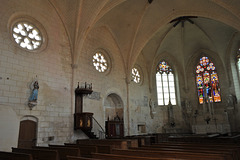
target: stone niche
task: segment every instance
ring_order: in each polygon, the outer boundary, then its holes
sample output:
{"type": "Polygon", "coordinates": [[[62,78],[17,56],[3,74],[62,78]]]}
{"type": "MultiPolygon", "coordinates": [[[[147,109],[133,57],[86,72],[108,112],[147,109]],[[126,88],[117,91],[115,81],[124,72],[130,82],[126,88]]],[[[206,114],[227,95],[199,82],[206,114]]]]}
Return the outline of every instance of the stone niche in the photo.
{"type": "Polygon", "coordinates": [[[106,99],[104,104],[105,110],[105,120],[114,120],[114,117],[119,116],[121,121],[122,120],[123,120],[124,115],[123,108],[123,103],[121,97],[114,93],[110,93],[112,94],[108,95],[106,99]]]}

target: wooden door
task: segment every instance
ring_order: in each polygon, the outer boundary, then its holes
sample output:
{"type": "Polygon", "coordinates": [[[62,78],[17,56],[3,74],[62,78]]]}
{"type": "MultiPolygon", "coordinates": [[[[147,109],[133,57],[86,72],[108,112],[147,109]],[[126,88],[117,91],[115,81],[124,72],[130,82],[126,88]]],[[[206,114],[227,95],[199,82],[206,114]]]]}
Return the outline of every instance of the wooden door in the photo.
{"type": "Polygon", "coordinates": [[[36,146],[36,142],[37,138],[36,136],[37,132],[37,123],[33,121],[29,120],[25,120],[20,122],[20,128],[19,132],[18,147],[21,148],[31,148],[32,146],[36,146]]]}

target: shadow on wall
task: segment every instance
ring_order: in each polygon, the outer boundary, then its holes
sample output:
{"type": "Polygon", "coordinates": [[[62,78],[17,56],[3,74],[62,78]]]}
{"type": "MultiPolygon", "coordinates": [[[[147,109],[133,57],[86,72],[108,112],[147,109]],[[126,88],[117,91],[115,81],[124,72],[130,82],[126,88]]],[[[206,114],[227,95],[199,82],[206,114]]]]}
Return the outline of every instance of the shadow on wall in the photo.
{"type": "Polygon", "coordinates": [[[11,147],[17,147],[18,140],[19,128],[20,121],[16,113],[12,108],[11,106],[1,105],[0,106],[0,126],[1,130],[0,135],[0,150],[3,151],[11,151],[11,147]]]}

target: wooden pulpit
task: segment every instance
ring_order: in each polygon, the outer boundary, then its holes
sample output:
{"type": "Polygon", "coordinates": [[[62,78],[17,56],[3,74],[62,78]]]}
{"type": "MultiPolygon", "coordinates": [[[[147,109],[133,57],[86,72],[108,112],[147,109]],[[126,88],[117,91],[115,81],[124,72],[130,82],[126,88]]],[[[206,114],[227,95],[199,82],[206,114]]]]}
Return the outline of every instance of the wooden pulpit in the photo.
{"type": "Polygon", "coordinates": [[[83,113],[75,113],[74,116],[74,128],[75,130],[80,129],[86,131],[91,131],[92,127],[92,121],[93,113],[85,112],[83,113]]]}
{"type": "Polygon", "coordinates": [[[92,121],[93,113],[85,112],[83,112],[83,98],[84,96],[92,93],[93,92],[92,88],[92,84],[90,84],[84,83],[86,84],[82,87],[79,87],[79,83],[78,86],[75,90],[75,106],[74,123],[74,128],[75,130],[80,129],[84,131],[85,132],[91,132],[92,126],[92,121]]]}

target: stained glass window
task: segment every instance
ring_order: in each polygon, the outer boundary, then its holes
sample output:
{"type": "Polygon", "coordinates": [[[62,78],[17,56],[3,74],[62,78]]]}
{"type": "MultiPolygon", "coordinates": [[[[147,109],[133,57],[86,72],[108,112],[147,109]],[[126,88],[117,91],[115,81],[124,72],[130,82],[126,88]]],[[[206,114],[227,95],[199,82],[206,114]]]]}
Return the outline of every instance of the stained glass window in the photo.
{"type": "Polygon", "coordinates": [[[165,61],[161,61],[157,66],[156,81],[157,89],[158,105],[168,105],[170,102],[172,105],[176,105],[176,99],[175,88],[175,84],[174,75],[170,66],[165,61]]]}
{"type": "Polygon", "coordinates": [[[216,71],[216,67],[214,65],[209,59],[208,57],[201,57],[199,63],[196,68],[196,80],[198,95],[199,103],[201,104],[211,102],[221,102],[221,98],[220,91],[218,75],[216,71]]]}

